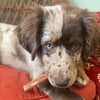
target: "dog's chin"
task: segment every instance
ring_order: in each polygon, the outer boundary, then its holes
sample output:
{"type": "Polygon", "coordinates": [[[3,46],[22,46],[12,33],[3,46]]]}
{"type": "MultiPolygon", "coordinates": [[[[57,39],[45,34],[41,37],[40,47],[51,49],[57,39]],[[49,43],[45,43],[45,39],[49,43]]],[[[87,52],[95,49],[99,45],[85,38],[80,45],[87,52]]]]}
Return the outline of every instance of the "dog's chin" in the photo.
{"type": "Polygon", "coordinates": [[[60,88],[70,88],[68,87],[72,86],[72,84],[68,85],[66,85],[60,84],[60,85],[53,83],[50,82],[50,83],[53,87],[60,88]]]}
{"type": "Polygon", "coordinates": [[[57,84],[53,85],[53,87],[60,88],[67,88],[71,86],[72,85],[66,86],[68,85],[55,85],[57,84]]]}
{"type": "Polygon", "coordinates": [[[71,87],[74,83],[74,80],[72,83],[62,84],[57,84],[53,81],[50,79],[48,79],[50,83],[53,87],[60,88],[67,88],[71,87]]]}

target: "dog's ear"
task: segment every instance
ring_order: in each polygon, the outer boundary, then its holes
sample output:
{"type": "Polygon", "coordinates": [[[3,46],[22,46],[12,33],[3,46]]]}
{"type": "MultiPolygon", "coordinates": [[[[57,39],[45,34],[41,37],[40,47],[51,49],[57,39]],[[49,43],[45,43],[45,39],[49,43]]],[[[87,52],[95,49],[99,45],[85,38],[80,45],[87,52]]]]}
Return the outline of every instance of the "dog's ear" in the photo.
{"type": "Polygon", "coordinates": [[[15,30],[15,32],[19,41],[19,42],[23,48],[25,48],[28,52],[32,54],[32,59],[34,59],[36,54],[38,50],[40,45],[40,40],[42,39],[40,39],[42,34],[41,34],[42,32],[41,31],[43,22],[43,18],[44,14],[42,9],[41,6],[37,5],[36,4],[32,10],[32,13],[26,17],[22,23],[18,25],[18,26],[15,30]]]}
{"type": "Polygon", "coordinates": [[[82,24],[83,30],[84,35],[83,33],[84,39],[84,44],[83,48],[82,57],[83,61],[87,59],[86,58],[88,57],[90,51],[94,51],[96,48],[100,47],[100,27],[98,23],[97,23],[95,18],[93,14],[93,13],[87,11],[86,10],[84,14],[83,12],[82,24]]]}

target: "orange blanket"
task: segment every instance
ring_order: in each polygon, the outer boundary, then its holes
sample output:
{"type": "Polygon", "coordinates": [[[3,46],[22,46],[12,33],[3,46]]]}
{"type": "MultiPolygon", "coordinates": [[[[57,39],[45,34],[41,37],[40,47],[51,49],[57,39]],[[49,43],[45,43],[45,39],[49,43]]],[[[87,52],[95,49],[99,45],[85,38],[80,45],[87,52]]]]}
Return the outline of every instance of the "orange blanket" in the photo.
{"type": "MultiPolygon", "coordinates": [[[[0,65],[0,100],[51,100],[48,96],[44,94],[36,87],[34,87],[32,91],[28,92],[24,92],[23,89],[23,85],[24,85],[30,81],[29,76],[30,75],[26,72],[20,71],[13,68],[9,67],[5,65],[0,65]]],[[[89,81],[88,85],[86,87],[82,88],[72,87],[72,89],[73,89],[78,93],[86,99],[84,100],[93,100],[93,97],[94,99],[96,93],[95,84],[91,81],[89,81]]]]}

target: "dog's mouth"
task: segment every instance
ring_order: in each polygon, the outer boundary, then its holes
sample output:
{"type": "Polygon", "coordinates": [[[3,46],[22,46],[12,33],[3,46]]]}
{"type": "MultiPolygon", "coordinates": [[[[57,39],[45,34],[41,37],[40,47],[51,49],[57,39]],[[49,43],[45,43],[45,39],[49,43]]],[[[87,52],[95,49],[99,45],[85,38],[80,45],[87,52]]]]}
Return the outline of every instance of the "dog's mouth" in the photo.
{"type": "Polygon", "coordinates": [[[62,79],[54,78],[54,82],[55,86],[60,88],[64,88],[68,87],[68,86],[70,79],[62,79]]]}
{"type": "Polygon", "coordinates": [[[77,73],[74,73],[73,75],[73,71],[70,71],[66,73],[66,70],[48,70],[46,73],[49,81],[50,83],[53,87],[62,88],[67,88],[73,85],[76,79],[77,73]]]}
{"type": "Polygon", "coordinates": [[[53,87],[62,88],[67,88],[71,86],[75,81],[76,80],[71,80],[71,78],[62,76],[63,77],[52,77],[52,78],[48,76],[48,79],[50,83],[53,87]]]}

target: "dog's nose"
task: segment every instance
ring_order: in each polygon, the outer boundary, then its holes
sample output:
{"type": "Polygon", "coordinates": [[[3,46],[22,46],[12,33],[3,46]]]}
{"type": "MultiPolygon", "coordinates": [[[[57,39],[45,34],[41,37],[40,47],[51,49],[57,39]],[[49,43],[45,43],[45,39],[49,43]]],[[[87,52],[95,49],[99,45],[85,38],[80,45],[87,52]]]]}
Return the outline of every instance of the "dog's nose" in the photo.
{"type": "Polygon", "coordinates": [[[70,80],[71,79],[64,79],[54,78],[54,81],[57,86],[67,86],[70,80]]]}

